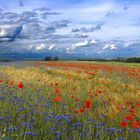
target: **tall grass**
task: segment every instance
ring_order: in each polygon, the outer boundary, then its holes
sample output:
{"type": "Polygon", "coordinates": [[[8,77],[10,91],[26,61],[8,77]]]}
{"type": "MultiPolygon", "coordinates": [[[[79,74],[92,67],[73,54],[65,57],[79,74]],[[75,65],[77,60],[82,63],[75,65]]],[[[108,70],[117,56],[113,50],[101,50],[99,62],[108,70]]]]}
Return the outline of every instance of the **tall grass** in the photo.
{"type": "Polygon", "coordinates": [[[125,71],[106,70],[101,68],[97,69],[91,69],[88,67],[84,68],[64,66],[50,66],[46,65],[36,67],[28,66],[20,68],[10,66],[0,67],[0,134],[1,140],[54,140],[52,139],[61,140],[97,140],[95,139],[104,140],[136,140],[140,139],[140,91],[139,74],[136,70],[134,77],[128,71],[128,66],[125,71]],[[87,101],[89,101],[89,106],[87,106],[87,101]],[[22,86],[18,86],[20,82],[22,86]],[[129,115],[130,119],[127,118],[129,115]],[[123,124],[126,123],[126,126],[123,124]]]}

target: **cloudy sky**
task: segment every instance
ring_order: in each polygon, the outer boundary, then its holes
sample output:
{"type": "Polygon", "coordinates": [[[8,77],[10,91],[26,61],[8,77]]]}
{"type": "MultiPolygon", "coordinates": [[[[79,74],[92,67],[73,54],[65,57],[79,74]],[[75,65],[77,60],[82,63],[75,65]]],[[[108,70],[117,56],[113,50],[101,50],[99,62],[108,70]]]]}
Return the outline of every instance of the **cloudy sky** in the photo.
{"type": "Polygon", "coordinates": [[[69,57],[104,58],[121,57],[140,56],[140,0],[0,0],[0,57],[16,56],[16,55],[29,57],[43,57],[46,55],[50,55],[64,57],[69,57]]]}

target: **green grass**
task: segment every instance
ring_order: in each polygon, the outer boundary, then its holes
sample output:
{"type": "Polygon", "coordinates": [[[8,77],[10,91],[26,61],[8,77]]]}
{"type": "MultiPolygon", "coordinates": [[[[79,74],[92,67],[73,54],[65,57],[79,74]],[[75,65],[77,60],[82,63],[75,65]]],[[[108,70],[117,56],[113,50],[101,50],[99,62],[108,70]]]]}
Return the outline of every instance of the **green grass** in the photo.
{"type": "MultiPolygon", "coordinates": [[[[0,90],[0,134],[1,140],[8,138],[11,140],[52,140],[57,139],[68,140],[72,139],[77,140],[97,140],[119,140],[116,138],[123,138],[135,140],[140,140],[139,129],[133,128],[132,123],[133,125],[134,120],[139,121],[140,117],[139,103],[140,95],[140,83],[138,82],[139,74],[137,70],[134,76],[129,75],[126,68],[126,71],[107,71],[103,68],[98,70],[86,68],[83,69],[66,67],[51,67],[41,66],[35,67],[31,66],[21,67],[6,66],[0,68],[0,90]],[[129,123],[125,128],[120,125],[121,121],[125,121],[129,123]],[[91,108],[86,107],[86,100],[91,100],[91,108]],[[127,115],[133,116],[131,121],[123,119],[127,115]],[[16,88],[20,81],[24,86],[22,89],[16,88]],[[83,108],[87,111],[83,112],[74,113],[75,110],[79,110],[83,108]],[[54,101],[54,98],[60,96],[61,100],[57,102],[54,101]],[[135,111],[133,115],[130,111],[130,109],[135,111]],[[129,104],[125,103],[128,99],[129,104]],[[91,74],[91,72],[95,72],[96,74],[91,74]]],[[[134,64],[107,62],[105,64],[117,67],[121,65],[123,66],[139,68],[134,64]]],[[[85,62],[77,62],[80,64],[85,64],[85,62]]],[[[72,64],[76,62],[68,62],[72,64]]],[[[98,64],[102,64],[99,61],[98,64]]]]}

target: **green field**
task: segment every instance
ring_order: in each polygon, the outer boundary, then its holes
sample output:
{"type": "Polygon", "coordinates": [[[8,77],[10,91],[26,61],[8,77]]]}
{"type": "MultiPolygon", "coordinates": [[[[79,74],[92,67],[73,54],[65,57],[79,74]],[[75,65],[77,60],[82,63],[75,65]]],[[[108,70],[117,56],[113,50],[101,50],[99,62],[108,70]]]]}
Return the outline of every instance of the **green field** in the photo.
{"type": "Polygon", "coordinates": [[[140,138],[140,64],[119,62],[66,62],[38,62],[20,62],[24,64],[11,66],[7,65],[6,66],[0,65],[0,136],[0,140],[139,140],[140,138]]]}

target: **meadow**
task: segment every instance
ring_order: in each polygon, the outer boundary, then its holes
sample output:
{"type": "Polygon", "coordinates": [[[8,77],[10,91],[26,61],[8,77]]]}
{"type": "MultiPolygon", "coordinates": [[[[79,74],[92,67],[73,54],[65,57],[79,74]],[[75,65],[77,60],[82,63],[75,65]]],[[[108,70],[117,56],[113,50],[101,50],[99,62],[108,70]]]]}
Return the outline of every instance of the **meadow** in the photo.
{"type": "Polygon", "coordinates": [[[37,61],[35,62],[28,62],[24,65],[14,65],[7,66],[0,65],[0,140],[140,140],[140,64],[111,62],[73,62],[62,61],[54,62],[56,61],[49,62],[37,61]]]}

